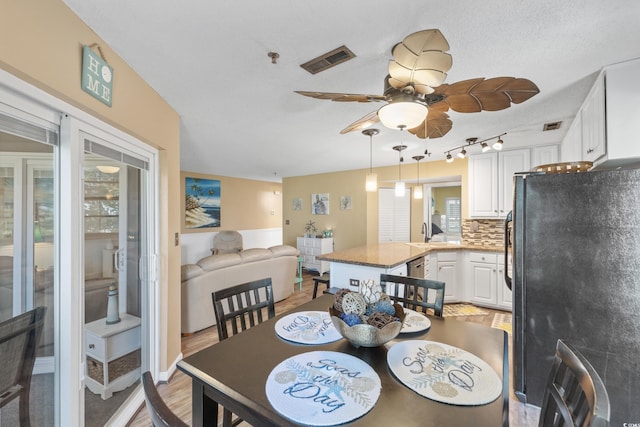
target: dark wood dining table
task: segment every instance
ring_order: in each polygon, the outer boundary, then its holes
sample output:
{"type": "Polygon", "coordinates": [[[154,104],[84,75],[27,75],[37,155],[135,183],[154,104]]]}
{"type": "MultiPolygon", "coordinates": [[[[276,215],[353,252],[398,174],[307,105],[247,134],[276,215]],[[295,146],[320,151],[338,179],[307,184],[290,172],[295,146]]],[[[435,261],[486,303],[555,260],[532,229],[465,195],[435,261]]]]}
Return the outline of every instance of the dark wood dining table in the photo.
{"type": "Polygon", "coordinates": [[[381,378],[382,388],[378,401],[372,409],[362,417],[342,425],[375,427],[412,426],[483,426],[492,427],[508,425],[508,344],[506,331],[449,318],[430,317],[431,327],[425,331],[399,335],[396,339],[382,346],[371,348],[356,348],[344,339],[321,345],[304,345],[285,341],[276,334],[274,326],[279,318],[292,312],[327,310],[333,301],[333,295],[323,295],[294,309],[202,350],[178,362],[178,368],[192,378],[192,426],[217,426],[218,403],[227,408],[253,426],[299,426],[273,409],[264,390],[269,373],[283,360],[301,353],[318,350],[342,352],[359,358],[371,366],[381,378]],[[387,366],[387,350],[396,341],[419,339],[439,342],[460,348],[478,356],[494,369],[502,381],[502,395],[490,403],[477,406],[460,406],[438,402],[419,395],[398,381],[387,366]]]}

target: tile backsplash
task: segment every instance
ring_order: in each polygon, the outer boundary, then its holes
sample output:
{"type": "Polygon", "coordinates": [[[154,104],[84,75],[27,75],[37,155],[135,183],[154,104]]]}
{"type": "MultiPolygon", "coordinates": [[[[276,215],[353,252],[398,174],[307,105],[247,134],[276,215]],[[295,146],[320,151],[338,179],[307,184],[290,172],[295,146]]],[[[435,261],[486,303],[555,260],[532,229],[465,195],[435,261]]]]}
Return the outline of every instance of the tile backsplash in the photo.
{"type": "Polygon", "coordinates": [[[463,219],[462,226],[463,243],[471,245],[504,245],[504,219],[463,219]]]}

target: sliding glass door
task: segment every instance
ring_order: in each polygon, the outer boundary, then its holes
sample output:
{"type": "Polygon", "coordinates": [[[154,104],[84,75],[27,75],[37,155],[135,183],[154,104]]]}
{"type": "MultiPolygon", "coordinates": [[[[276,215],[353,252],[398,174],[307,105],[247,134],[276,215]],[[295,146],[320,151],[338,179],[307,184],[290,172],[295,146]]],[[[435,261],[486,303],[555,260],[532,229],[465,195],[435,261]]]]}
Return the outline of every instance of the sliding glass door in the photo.
{"type": "MultiPolygon", "coordinates": [[[[30,419],[32,425],[55,425],[55,409],[56,333],[53,322],[58,308],[56,302],[56,240],[56,191],[55,165],[58,141],[58,126],[22,114],[12,115],[1,112],[11,110],[0,103],[0,189],[0,323],[39,306],[46,307],[45,321],[37,348],[30,388],[30,419]]],[[[15,400],[0,408],[0,425],[19,425],[19,399],[15,400]]]]}
{"type": "Polygon", "coordinates": [[[147,186],[148,162],[144,159],[123,153],[117,147],[90,135],[83,135],[84,147],[83,177],[84,199],[84,305],[86,364],[85,389],[85,426],[103,426],[128,398],[139,382],[142,367],[148,367],[148,353],[142,332],[148,322],[143,297],[147,292],[146,274],[148,257],[148,195],[147,186]]]}

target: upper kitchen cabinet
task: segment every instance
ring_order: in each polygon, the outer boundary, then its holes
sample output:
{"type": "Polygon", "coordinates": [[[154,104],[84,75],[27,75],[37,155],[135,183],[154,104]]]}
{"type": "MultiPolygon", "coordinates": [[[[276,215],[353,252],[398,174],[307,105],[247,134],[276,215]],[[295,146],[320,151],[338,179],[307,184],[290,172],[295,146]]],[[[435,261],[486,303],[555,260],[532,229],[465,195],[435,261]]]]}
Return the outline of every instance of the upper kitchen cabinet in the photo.
{"type": "Polygon", "coordinates": [[[561,158],[563,162],[582,161],[590,161],[594,163],[594,169],[610,169],[622,166],[640,163],[640,144],[631,144],[640,132],[640,79],[637,78],[640,73],[640,58],[605,67],[601,72],[577,114],[562,143],[562,154],[561,158]]]}
{"type": "Polygon", "coordinates": [[[513,198],[513,177],[516,172],[528,171],[531,167],[531,152],[529,148],[500,151],[469,156],[469,213],[471,217],[498,218],[505,217],[511,209],[513,198]]]}

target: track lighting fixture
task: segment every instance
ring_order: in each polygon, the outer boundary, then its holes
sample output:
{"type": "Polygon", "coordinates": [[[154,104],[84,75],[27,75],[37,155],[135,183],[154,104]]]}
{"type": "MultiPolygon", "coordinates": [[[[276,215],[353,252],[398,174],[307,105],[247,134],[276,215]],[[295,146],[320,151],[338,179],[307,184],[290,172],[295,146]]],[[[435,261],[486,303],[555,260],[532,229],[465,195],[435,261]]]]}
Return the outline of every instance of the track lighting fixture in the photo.
{"type": "Polygon", "coordinates": [[[456,147],[450,150],[446,151],[446,161],[449,163],[453,162],[454,158],[452,157],[451,152],[452,151],[460,149],[460,152],[456,155],[463,160],[467,154],[466,148],[478,144],[480,144],[482,152],[486,152],[492,148],[496,150],[501,150],[503,145],[503,140],[500,138],[506,134],[506,132],[496,136],[492,137],[479,141],[477,137],[467,138],[467,144],[462,146],[456,147]],[[498,140],[490,147],[486,142],[491,140],[496,139],[498,140]]]}

